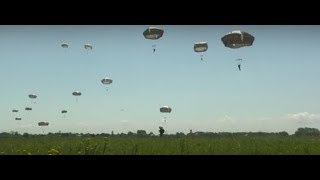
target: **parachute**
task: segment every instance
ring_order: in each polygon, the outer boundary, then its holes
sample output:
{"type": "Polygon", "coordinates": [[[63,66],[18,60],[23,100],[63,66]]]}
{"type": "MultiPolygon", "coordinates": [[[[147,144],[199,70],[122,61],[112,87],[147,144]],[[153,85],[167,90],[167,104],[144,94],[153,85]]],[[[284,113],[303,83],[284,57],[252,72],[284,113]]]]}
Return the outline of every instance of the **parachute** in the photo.
{"type": "MultiPolygon", "coordinates": [[[[252,46],[255,39],[256,38],[252,35],[248,33],[243,31],[237,30],[238,31],[233,31],[228,33],[224,36],[221,39],[225,47],[231,48],[232,49],[236,49],[244,47],[252,46]]],[[[240,58],[235,61],[239,61],[237,65],[240,72],[241,70],[241,63],[242,59],[240,58]]]]}
{"type": "Polygon", "coordinates": [[[39,121],[38,126],[48,126],[49,124],[49,122],[40,122],[39,121]]]}
{"type": "Polygon", "coordinates": [[[86,44],[85,43],[84,48],[88,50],[92,50],[93,48],[94,47],[90,44],[86,44]]]}
{"type": "Polygon", "coordinates": [[[26,107],[25,110],[30,111],[33,109],[30,107],[26,107]]]}
{"type": "MultiPolygon", "coordinates": [[[[107,77],[101,80],[101,82],[102,84],[107,85],[113,84],[111,83],[114,81],[110,78],[107,77]]],[[[108,87],[106,87],[106,91],[108,91],[108,87]]]]}
{"type": "MultiPolygon", "coordinates": [[[[163,106],[160,108],[160,112],[163,113],[171,113],[172,110],[171,107],[167,106],[163,106]]],[[[167,117],[165,115],[162,121],[164,122],[168,121],[167,120],[166,121],[167,117]]]]}
{"type": "Polygon", "coordinates": [[[22,118],[15,118],[15,120],[22,120],[22,118]]]}
{"type": "Polygon", "coordinates": [[[225,36],[224,35],[221,39],[223,43],[225,46],[226,47],[234,49],[248,46],[252,46],[253,43],[255,39],[255,37],[248,33],[243,31],[238,30],[227,33],[225,36]]]}
{"type": "MultiPolygon", "coordinates": [[[[194,51],[198,53],[201,53],[207,51],[208,47],[208,44],[205,42],[196,42],[194,45],[194,51]]],[[[202,61],[203,59],[203,55],[200,55],[201,59],[202,61]]]]}
{"type": "Polygon", "coordinates": [[[62,110],[61,113],[63,114],[63,118],[65,118],[65,114],[67,113],[67,110],[62,110]]]}
{"type": "Polygon", "coordinates": [[[76,91],[71,94],[74,96],[76,96],[76,100],[78,103],[78,96],[81,96],[83,94],[79,91],[76,91]]]}
{"type": "MultiPolygon", "coordinates": [[[[40,122],[39,121],[38,126],[40,126],[44,127],[49,125],[49,122],[40,122]]],[[[44,129],[43,128],[43,133],[45,133],[44,129]]]]}
{"type": "Polygon", "coordinates": [[[76,91],[72,93],[72,95],[77,96],[81,96],[83,94],[79,91],[76,91]]]}
{"type": "MultiPolygon", "coordinates": [[[[160,39],[163,35],[164,34],[164,30],[156,27],[151,27],[147,28],[143,33],[143,36],[147,39],[152,40],[156,40],[160,39]]],[[[154,53],[156,49],[156,45],[155,44],[151,46],[153,47],[153,51],[154,53]]]]}
{"type": "Polygon", "coordinates": [[[15,115],[14,114],[19,112],[17,111],[19,110],[13,109],[12,111],[13,113],[13,118],[15,115]]]}
{"type": "Polygon", "coordinates": [[[163,113],[171,113],[172,109],[168,106],[164,106],[160,108],[160,112],[163,113]]]}
{"type": "Polygon", "coordinates": [[[61,46],[63,48],[68,48],[70,46],[68,44],[64,43],[62,43],[61,46]]]}
{"type": "Polygon", "coordinates": [[[37,98],[37,95],[33,94],[29,94],[28,96],[31,100],[31,103],[37,103],[33,100],[37,98]]]}
{"type": "Polygon", "coordinates": [[[29,98],[34,99],[38,98],[37,97],[37,95],[33,94],[31,94],[30,93],[29,98]]]}

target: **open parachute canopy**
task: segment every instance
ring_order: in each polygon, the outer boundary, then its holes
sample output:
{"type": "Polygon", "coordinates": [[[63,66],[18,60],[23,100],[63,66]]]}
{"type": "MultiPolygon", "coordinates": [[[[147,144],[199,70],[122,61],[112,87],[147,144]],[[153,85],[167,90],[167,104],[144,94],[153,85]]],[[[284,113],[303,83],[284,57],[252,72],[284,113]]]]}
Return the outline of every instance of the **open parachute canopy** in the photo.
{"type": "Polygon", "coordinates": [[[172,110],[171,107],[167,106],[163,106],[160,108],[160,112],[163,113],[171,113],[172,110]]]}
{"type": "Polygon", "coordinates": [[[107,77],[101,80],[102,85],[103,84],[110,84],[114,81],[110,78],[107,77]]]}
{"type": "Polygon", "coordinates": [[[36,99],[37,97],[37,95],[33,94],[29,94],[28,97],[32,99],[36,99]]]}
{"type": "Polygon", "coordinates": [[[228,33],[221,38],[222,41],[226,48],[227,47],[234,49],[248,46],[252,46],[253,42],[254,42],[255,38],[254,36],[248,33],[243,31],[237,30],[238,31],[233,31],[228,33]]]}
{"type": "Polygon", "coordinates": [[[18,117],[16,118],[14,119],[16,120],[21,120],[23,119],[18,117]]]}
{"type": "Polygon", "coordinates": [[[93,48],[94,47],[90,44],[85,44],[84,47],[85,49],[92,50],[93,48]]]}
{"type": "Polygon", "coordinates": [[[19,111],[15,109],[13,110],[11,111],[13,112],[17,112],[19,111]]]}
{"type": "Polygon", "coordinates": [[[40,122],[39,121],[38,126],[48,126],[49,124],[49,122],[40,122]]]}
{"type": "Polygon", "coordinates": [[[68,48],[70,46],[68,44],[64,43],[62,43],[61,46],[63,48],[68,48]]]}
{"type": "Polygon", "coordinates": [[[194,44],[194,51],[197,52],[203,52],[207,51],[208,47],[208,44],[205,42],[198,42],[194,44]]]}
{"type": "Polygon", "coordinates": [[[156,27],[151,27],[147,28],[143,33],[143,35],[146,39],[155,40],[156,40],[162,37],[164,33],[164,30],[156,27]]]}
{"type": "Polygon", "coordinates": [[[61,113],[67,113],[67,110],[62,110],[61,113]]]}
{"type": "Polygon", "coordinates": [[[26,107],[25,110],[31,111],[33,109],[30,107],[26,107]]]}
{"type": "Polygon", "coordinates": [[[83,94],[79,91],[76,91],[72,93],[72,95],[77,96],[81,96],[83,94]]]}

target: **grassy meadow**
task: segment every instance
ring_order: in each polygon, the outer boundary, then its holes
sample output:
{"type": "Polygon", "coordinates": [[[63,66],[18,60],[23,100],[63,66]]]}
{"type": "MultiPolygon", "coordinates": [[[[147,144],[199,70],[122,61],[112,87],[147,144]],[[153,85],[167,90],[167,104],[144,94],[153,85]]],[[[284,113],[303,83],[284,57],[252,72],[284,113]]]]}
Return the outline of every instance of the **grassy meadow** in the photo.
{"type": "Polygon", "coordinates": [[[296,137],[292,136],[280,137],[244,137],[246,136],[238,137],[178,137],[94,137],[90,138],[78,137],[34,137],[30,138],[18,137],[4,137],[0,138],[0,155],[310,155],[320,155],[320,137],[296,137]]]}

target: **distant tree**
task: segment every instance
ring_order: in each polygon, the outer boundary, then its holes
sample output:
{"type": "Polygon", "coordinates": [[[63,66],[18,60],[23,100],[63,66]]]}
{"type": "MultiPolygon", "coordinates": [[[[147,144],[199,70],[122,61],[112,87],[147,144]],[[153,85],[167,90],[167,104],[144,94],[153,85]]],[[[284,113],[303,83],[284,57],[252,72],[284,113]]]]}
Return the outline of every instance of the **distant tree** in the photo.
{"type": "Polygon", "coordinates": [[[191,136],[195,134],[191,131],[193,130],[191,128],[190,131],[187,135],[187,136],[191,136]]]}
{"type": "Polygon", "coordinates": [[[320,132],[319,129],[314,128],[310,128],[307,127],[303,128],[298,128],[295,133],[294,135],[297,136],[320,136],[320,132]]]}
{"type": "Polygon", "coordinates": [[[163,128],[163,127],[160,126],[159,129],[160,137],[162,137],[165,131],[163,128]]]}
{"type": "Polygon", "coordinates": [[[145,130],[137,130],[137,135],[140,136],[147,136],[147,134],[145,130]]]}
{"type": "Polygon", "coordinates": [[[184,136],[186,135],[182,132],[178,132],[177,131],[176,136],[184,136]]]}
{"type": "Polygon", "coordinates": [[[280,134],[278,135],[283,136],[289,136],[289,134],[285,131],[283,131],[278,133],[280,134]]]}
{"type": "Polygon", "coordinates": [[[20,135],[19,134],[18,132],[14,131],[10,131],[10,134],[16,136],[20,135]]]}
{"type": "Polygon", "coordinates": [[[203,132],[199,131],[198,133],[198,131],[194,133],[196,136],[204,136],[206,134],[203,132]]]}
{"type": "Polygon", "coordinates": [[[111,135],[106,133],[105,133],[101,133],[100,136],[105,137],[107,137],[111,135]]]}
{"type": "Polygon", "coordinates": [[[151,132],[147,135],[152,136],[154,136],[154,134],[155,133],[151,132]]]}
{"type": "Polygon", "coordinates": [[[129,136],[134,136],[136,134],[130,131],[126,134],[129,136]]]}
{"type": "Polygon", "coordinates": [[[3,133],[0,133],[0,137],[9,137],[10,135],[10,133],[5,132],[1,132],[3,133]]]}
{"type": "Polygon", "coordinates": [[[69,133],[61,133],[61,137],[69,137],[69,133]]]}
{"type": "Polygon", "coordinates": [[[22,136],[26,138],[30,137],[29,136],[29,134],[28,133],[24,133],[22,136]]]}

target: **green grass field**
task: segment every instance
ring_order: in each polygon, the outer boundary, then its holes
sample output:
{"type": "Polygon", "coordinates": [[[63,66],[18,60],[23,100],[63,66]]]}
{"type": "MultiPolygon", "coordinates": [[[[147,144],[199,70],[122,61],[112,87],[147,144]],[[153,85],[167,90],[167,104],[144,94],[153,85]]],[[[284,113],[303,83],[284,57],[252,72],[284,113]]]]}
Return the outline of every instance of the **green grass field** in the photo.
{"type": "Polygon", "coordinates": [[[320,154],[320,138],[314,137],[297,137],[290,136],[286,137],[201,137],[130,137],[88,138],[74,137],[70,138],[64,137],[42,137],[26,138],[20,137],[0,138],[0,154],[3,155],[291,155],[320,154]]]}

